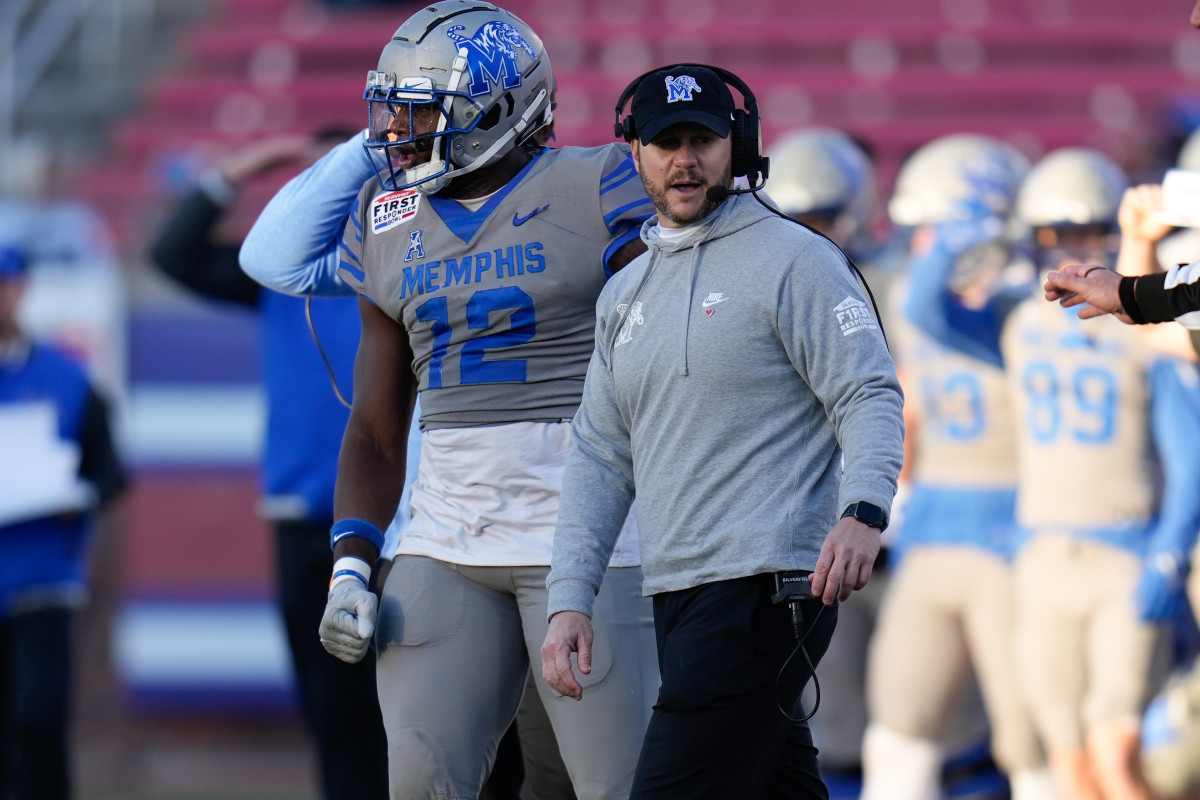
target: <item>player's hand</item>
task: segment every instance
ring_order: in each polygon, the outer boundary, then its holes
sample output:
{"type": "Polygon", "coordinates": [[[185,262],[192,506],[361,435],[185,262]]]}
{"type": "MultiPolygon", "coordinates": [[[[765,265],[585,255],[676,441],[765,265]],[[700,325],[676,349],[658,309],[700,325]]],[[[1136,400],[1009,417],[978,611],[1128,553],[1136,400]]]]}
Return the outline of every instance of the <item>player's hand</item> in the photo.
{"type": "Polygon", "coordinates": [[[313,141],[311,136],[303,134],[283,134],[256,141],[227,155],[219,165],[220,172],[227,181],[234,186],[238,186],[248,180],[273,168],[288,163],[309,160],[313,141]]]}
{"type": "Polygon", "coordinates": [[[378,601],[376,595],[370,591],[356,578],[337,582],[330,589],[325,610],[319,628],[321,643],[330,654],[348,663],[356,663],[362,660],[370,646],[376,623],[378,601]]]}
{"type": "Polygon", "coordinates": [[[1166,555],[1165,559],[1151,559],[1144,568],[1136,592],[1135,599],[1140,617],[1143,621],[1157,623],[1167,622],[1175,618],[1183,609],[1187,601],[1184,588],[1184,578],[1178,567],[1178,560],[1166,555]]]}
{"type": "Polygon", "coordinates": [[[1118,211],[1118,222],[1122,237],[1156,243],[1162,239],[1172,230],[1172,226],[1162,221],[1163,197],[1161,185],[1148,184],[1130,187],[1124,192],[1118,211]]]}
{"type": "Polygon", "coordinates": [[[825,605],[847,600],[852,592],[866,586],[872,574],[874,564],[881,545],[880,531],[863,523],[852,517],[846,517],[839,520],[826,537],[810,582],[813,595],[822,599],[825,605]]]}
{"type": "Polygon", "coordinates": [[[576,653],[580,674],[590,674],[591,668],[593,630],[590,618],[585,614],[574,611],[560,611],[551,618],[546,638],[541,648],[542,670],[543,678],[551,688],[563,695],[582,700],[583,689],[572,670],[571,653],[576,653]]]}
{"type": "Polygon", "coordinates": [[[1079,264],[1068,264],[1055,271],[1048,273],[1044,286],[1045,298],[1050,301],[1058,301],[1066,308],[1089,304],[1079,310],[1077,316],[1083,320],[1111,313],[1126,324],[1133,324],[1133,320],[1125,312],[1121,304],[1119,290],[1122,275],[1097,265],[1079,264]]]}

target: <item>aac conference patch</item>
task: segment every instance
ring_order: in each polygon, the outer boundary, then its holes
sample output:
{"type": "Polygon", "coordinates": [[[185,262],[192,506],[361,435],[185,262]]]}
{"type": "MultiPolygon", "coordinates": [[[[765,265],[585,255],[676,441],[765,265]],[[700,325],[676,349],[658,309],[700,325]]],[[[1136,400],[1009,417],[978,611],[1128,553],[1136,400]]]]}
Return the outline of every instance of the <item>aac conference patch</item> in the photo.
{"type": "Polygon", "coordinates": [[[421,197],[416,189],[405,189],[378,196],[373,200],[370,209],[371,229],[374,234],[382,233],[412,218],[418,213],[421,197]]]}

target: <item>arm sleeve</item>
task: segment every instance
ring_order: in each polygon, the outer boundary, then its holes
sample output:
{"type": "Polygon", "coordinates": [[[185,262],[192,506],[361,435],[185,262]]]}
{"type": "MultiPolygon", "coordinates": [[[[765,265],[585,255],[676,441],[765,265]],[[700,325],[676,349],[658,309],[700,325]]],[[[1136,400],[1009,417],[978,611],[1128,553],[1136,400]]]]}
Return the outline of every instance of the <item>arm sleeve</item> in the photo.
{"type": "Polygon", "coordinates": [[[844,507],[855,501],[866,501],[890,510],[903,461],[903,396],[893,361],[876,320],[872,325],[858,314],[872,315],[843,257],[830,242],[816,238],[810,245],[802,249],[781,288],[777,327],[790,361],[821,403],[835,427],[844,459],[838,506],[844,507]],[[838,311],[849,306],[859,324],[845,325],[849,317],[838,311]]]}
{"type": "Polygon", "coordinates": [[[99,508],[103,508],[123,491],[127,484],[127,476],[113,440],[107,403],[94,388],[90,388],[83,423],[81,442],[82,457],[80,464],[80,476],[96,488],[99,508]]]}
{"type": "Polygon", "coordinates": [[[591,616],[593,605],[617,539],[634,497],[634,484],[629,429],[616,401],[612,376],[604,353],[602,323],[598,323],[595,349],[588,369],[581,406],[572,424],[571,444],[566,462],[550,572],[547,577],[548,595],[548,616],[564,610],[578,611],[591,616]]]}
{"type": "Polygon", "coordinates": [[[233,245],[214,244],[212,234],[225,209],[201,189],[196,189],[183,200],[158,231],[150,247],[150,257],[157,268],[191,290],[206,297],[252,307],[258,306],[260,287],[241,270],[238,260],[238,248],[233,245]]]}
{"type": "Polygon", "coordinates": [[[1148,549],[1149,558],[1158,553],[1169,553],[1180,565],[1185,564],[1200,530],[1200,453],[1195,446],[1200,440],[1200,369],[1185,361],[1161,360],[1153,365],[1150,375],[1152,432],[1164,473],[1164,488],[1159,520],[1148,549]]]}
{"type": "Polygon", "coordinates": [[[1151,275],[1126,277],[1122,279],[1123,286],[1122,301],[1132,299],[1136,308],[1126,310],[1137,322],[1161,322],[1177,320],[1191,329],[1200,329],[1200,303],[1200,261],[1186,266],[1175,266],[1166,272],[1151,275]]]}
{"type": "Polygon", "coordinates": [[[338,275],[344,284],[372,302],[367,285],[367,275],[363,265],[364,243],[364,224],[363,205],[366,201],[365,194],[361,193],[352,205],[352,210],[347,218],[342,235],[341,244],[341,257],[338,275]]]}
{"type": "Polygon", "coordinates": [[[243,243],[240,255],[241,266],[251,278],[266,287],[289,294],[304,296],[342,296],[355,294],[338,276],[341,235],[360,189],[374,176],[374,171],[363,145],[363,133],[333,148],[323,157],[282,187],[262,211],[243,243]]]}
{"type": "Polygon", "coordinates": [[[606,273],[610,278],[613,273],[609,266],[610,258],[622,247],[639,236],[642,223],[654,215],[655,209],[645,190],[633,162],[628,146],[614,145],[604,167],[600,183],[600,205],[606,228],[613,238],[603,252],[603,265],[606,273]]]}
{"type": "Polygon", "coordinates": [[[970,309],[964,306],[956,294],[950,290],[949,285],[957,258],[956,254],[938,241],[927,254],[914,260],[910,269],[909,294],[903,312],[911,323],[940,343],[986,363],[999,367],[1003,366],[1000,346],[1001,332],[1007,308],[992,300],[981,309],[970,309]]]}

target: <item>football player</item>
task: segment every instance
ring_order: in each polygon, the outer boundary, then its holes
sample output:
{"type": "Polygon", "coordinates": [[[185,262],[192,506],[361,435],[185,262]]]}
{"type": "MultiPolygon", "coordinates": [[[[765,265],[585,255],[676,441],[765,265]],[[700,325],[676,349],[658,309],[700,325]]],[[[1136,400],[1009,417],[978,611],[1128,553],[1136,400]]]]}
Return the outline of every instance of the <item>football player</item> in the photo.
{"type": "MultiPolygon", "coordinates": [[[[950,350],[895,313],[892,340],[905,388],[909,492],[892,544],[897,557],[867,661],[871,721],[864,739],[864,800],[936,800],[942,793],[942,770],[950,752],[947,743],[961,737],[964,717],[973,711],[976,680],[990,724],[992,757],[1008,776],[1015,800],[1052,796],[1036,734],[1015,676],[1011,558],[1017,547],[1014,514],[1016,478],[1015,427],[1003,372],[993,364],[950,350]]],[[[903,165],[888,209],[895,223],[908,233],[914,260],[935,252],[953,266],[947,280],[974,306],[995,293],[1008,260],[1004,226],[1029,162],[1014,148],[985,136],[955,134],[937,139],[915,152],[903,165]]],[[[902,281],[895,300],[901,302],[905,288],[902,281]]]]}
{"type": "MultiPolygon", "coordinates": [[[[243,267],[272,288],[301,292],[339,291],[339,281],[359,292],[363,332],[355,373],[354,404],[342,449],[333,534],[337,564],[321,634],[328,650],[347,660],[361,659],[376,639],[379,693],[389,740],[393,797],[475,797],[503,731],[513,717],[547,627],[545,585],[568,435],[593,346],[594,304],[608,274],[640,252],[639,227],[653,212],[625,146],[547,150],[539,144],[552,120],[553,77],[543,44],[522,20],[487,3],[453,0],[421,9],[399,28],[368,78],[369,129],[365,149],[342,148],[285,188],[264,211],[242,248],[243,267]],[[408,414],[419,392],[423,438],[410,522],[393,549],[381,534],[399,497],[408,414]],[[367,588],[373,560],[395,552],[378,606],[367,588]],[[334,232],[346,224],[340,246],[334,232]]],[[[643,597],[635,529],[629,524],[597,600],[595,654],[582,703],[538,686],[578,797],[626,797],[658,682],[650,605],[643,597]]]]}
{"type": "MultiPolygon", "coordinates": [[[[1183,606],[1186,559],[1200,527],[1200,459],[1190,444],[1200,432],[1200,378],[1194,365],[1161,354],[1114,318],[1082,322],[1071,313],[1031,295],[1014,307],[992,303],[970,310],[944,284],[950,260],[934,257],[917,264],[909,307],[914,322],[946,343],[986,353],[1005,368],[1017,418],[1018,488],[1017,519],[1028,537],[1015,560],[1018,671],[1062,798],[1150,798],[1139,764],[1140,716],[1155,685],[1166,627],[1183,606]]],[[[1043,157],[1022,184],[1016,215],[1030,227],[1033,259],[1042,274],[1073,261],[1110,265],[1114,260],[1117,207],[1127,183],[1118,167],[1094,149],[1066,148],[1043,157]]]]}

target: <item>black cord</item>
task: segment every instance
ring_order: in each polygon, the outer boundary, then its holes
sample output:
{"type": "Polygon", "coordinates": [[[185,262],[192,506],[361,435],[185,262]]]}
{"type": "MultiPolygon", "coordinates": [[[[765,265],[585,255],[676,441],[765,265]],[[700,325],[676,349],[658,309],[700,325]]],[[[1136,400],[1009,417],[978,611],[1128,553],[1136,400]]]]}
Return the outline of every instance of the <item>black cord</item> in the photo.
{"type": "Polygon", "coordinates": [[[873,293],[863,273],[851,257],[835,242],[828,236],[815,228],[775,208],[763,200],[757,190],[746,192],[751,194],[759,204],[775,215],[797,224],[834,245],[846,261],[851,270],[867,293],[873,309],[880,331],[889,350],[890,346],[882,320],[882,316],[873,293]]]}
{"type": "Polygon", "coordinates": [[[312,296],[306,296],[305,301],[305,314],[310,333],[320,355],[326,367],[335,393],[339,401],[347,408],[352,408],[351,403],[346,400],[339,387],[334,369],[319,339],[315,326],[311,310],[312,296]]]}
{"type": "MultiPolygon", "coordinates": [[[[791,609],[793,629],[797,639],[797,644],[780,669],[775,684],[777,707],[786,719],[794,723],[803,723],[812,718],[820,707],[821,691],[819,681],[813,664],[804,647],[804,642],[810,632],[814,629],[824,610],[824,604],[819,604],[817,612],[807,632],[802,633],[803,623],[800,601],[788,603],[791,609]],[[804,716],[797,718],[792,716],[784,708],[780,698],[780,684],[787,669],[798,651],[802,655],[814,687],[815,697],[812,709],[804,716]]],[[[803,683],[800,694],[796,699],[795,706],[802,702],[803,683]]]]}

